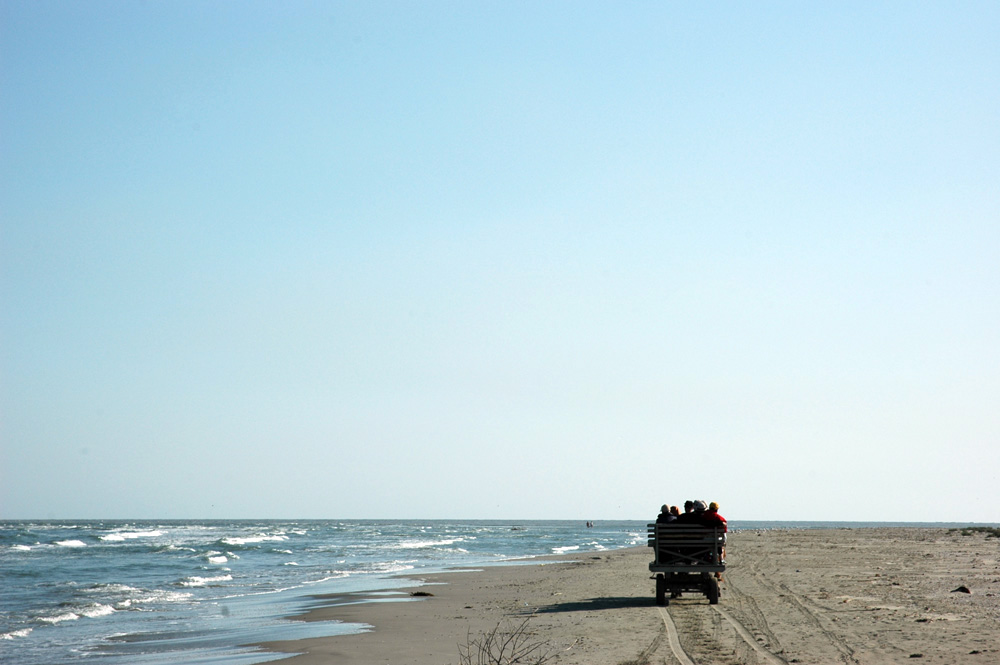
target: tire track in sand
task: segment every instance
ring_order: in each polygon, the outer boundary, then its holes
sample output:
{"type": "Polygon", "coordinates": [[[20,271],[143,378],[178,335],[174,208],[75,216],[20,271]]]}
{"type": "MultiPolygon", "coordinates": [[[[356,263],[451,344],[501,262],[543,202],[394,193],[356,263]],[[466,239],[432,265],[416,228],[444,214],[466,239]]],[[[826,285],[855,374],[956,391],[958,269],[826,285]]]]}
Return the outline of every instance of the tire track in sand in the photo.
{"type": "Polygon", "coordinates": [[[681,665],[696,665],[681,647],[677,630],[670,615],[664,607],[658,606],[657,608],[661,616],[667,632],[669,646],[675,657],[681,665]]]}
{"type": "MultiPolygon", "coordinates": [[[[740,622],[736,620],[723,609],[717,605],[710,605],[721,617],[731,625],[737,636],[762,658],[763,662],[773,665],[788,665],[786,661],[758,644],[756,640],[740,622]]],[[[668,611],[662,606],[657,608],[660,613],[667,632],[668,642],[675,657],[681,665],[696,665],[680,644],[679,634],[668,611]]]]}
{"type": "Polygon", "coordinates": [[[840,654],[840,660],[845,663],[860,664],[854,656],[854,650],[839,636],[825,625],[823,620],[818,613],[812,610],[806,603],[806,599],[801,597],[784,584],[772,582],[763,574],[759,570],[755,561],[749,561],[749,567],[750,571],[756,581],[771,592],[775,598],[784,600],[798,610],[801,615],[823,635],[840,654]]]}
{"type": "Polygon", "coordinates": [[[741,623],[737,621],[718,605],[709,606],[724,618],[734,629],[739,636],[755,651],[762,657],[764,661],[773,665],[787,665],[787,661],[769,651],[758,644],[756,640],[741,623]]]}
{"type": "MultiPolygon", "coordinates": [[[[731,606],[735,603],[733,610],[738,614],[745,615],[746,622],[739,622],[748,633],[760,633],[763,637],[764,643],[779,653],[783,651],[782,643],[771,629],[766,617],[753,597],[749,594],[745,593],[731,579],[726,582],[727,587],[726,604],[731,606]]],[[[730,621],[735,620],[730,613],[730,621]]]]}

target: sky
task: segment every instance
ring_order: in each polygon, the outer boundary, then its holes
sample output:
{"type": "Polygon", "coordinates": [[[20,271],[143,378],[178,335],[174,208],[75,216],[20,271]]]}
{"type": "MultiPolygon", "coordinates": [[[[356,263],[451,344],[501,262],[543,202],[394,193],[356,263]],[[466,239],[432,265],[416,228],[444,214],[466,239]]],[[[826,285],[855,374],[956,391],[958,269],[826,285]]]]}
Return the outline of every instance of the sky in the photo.
{"type": "Polygon", "coordinates": [[[993,2],[303,2],[3,0],[0,4],[0,519],[179,518],[652,519],[662,503],[715,499],[729,520],[1000,521],[1000,39],[1000,4],[993,2]]]}

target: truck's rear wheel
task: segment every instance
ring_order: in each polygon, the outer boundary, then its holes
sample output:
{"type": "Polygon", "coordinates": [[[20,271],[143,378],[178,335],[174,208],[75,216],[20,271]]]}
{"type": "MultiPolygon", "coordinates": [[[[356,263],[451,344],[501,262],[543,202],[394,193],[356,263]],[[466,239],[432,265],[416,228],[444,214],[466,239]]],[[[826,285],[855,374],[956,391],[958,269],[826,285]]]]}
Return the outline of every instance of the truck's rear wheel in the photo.
{"type": "Polygon", "coordinates": [[[656,587],[656,604],[659,606],[665,606],[669,603],[666,597],[666,581],[664,575],[660,574],[655,577],[656,587]]]}
{"type": "Polygon", "coordinates": [[[710,578],[706,595],[708,596],[709,602],[712,605],[718,604],[720,592],[718,582],[715,578],[710,578]]]}

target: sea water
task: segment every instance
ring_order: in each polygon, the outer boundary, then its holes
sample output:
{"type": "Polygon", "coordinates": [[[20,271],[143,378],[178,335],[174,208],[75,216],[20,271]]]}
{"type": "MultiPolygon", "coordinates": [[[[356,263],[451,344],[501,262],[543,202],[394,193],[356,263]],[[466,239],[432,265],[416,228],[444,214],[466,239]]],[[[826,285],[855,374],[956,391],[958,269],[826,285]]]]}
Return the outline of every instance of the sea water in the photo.
{"type": "MultiPolygon", "coordinates": [[[[391,592],[418,583],[404,577],[454,568],[474,568],[516,561],[530,562],[541,555],[587,553],[646,544],[646,521],[595,522],[591,528],[585,521],[111,521],[40,522],[0,522],[0,661],[6,665],[122,664],[153,665],[178,664],[246,665],[285,657],[248,646],[258,642],[344,634],[370,629],[365,625],[330,622],[300,622],[289,618],[325,602],[315,596],[369,590],[385,600],[409,599],[409,594],[391,592]]],[[[942,524],[810,522],[730,522],[730,530],[747,529],[888,526],[951,526],[942,524]]]]}
{"type": "Polygon", "coordinates": [[[598,522],[589,528],[585,522],[403,521],[251,521],[33,522],[0,522],[0,662],[10,665],[101,663],[143,664],[206,663],[241,665],[281,658],[246,645],[258,642],[342,634],[364,630],[367,626],[332,622],[302,622],[287,618],[314,607],[316,595],[394,589],[417,583],[398,579],[395,574],[429,572],[458,567],[477,567],[553,554],[598,551],[645,544],[645,522],[598,522]]]}

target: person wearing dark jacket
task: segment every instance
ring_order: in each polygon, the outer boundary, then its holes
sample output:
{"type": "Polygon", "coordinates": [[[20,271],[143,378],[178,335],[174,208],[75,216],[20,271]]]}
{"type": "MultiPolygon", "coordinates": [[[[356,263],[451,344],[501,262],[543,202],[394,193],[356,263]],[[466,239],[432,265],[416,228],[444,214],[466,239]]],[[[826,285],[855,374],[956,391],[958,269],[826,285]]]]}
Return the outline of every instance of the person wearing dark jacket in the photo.
{"type": "Polygon", "coordinates": [[[661,524],[670,523],[676,521],[677,517],[672,511],[672,507],[665,504],[661,507],[661,511],[656,520],[656,524],[661,524]]]}
{"type": "Polygon", "coordinates": [[[685,512],[678,517],[678,522],[686,524],[702,524],[702,516],[705,512],[707,508],[707,504],[703,501],[693,501],[685,502],[685,512]],[[690,510],[688,505],[690,503],[690,510]]]}

